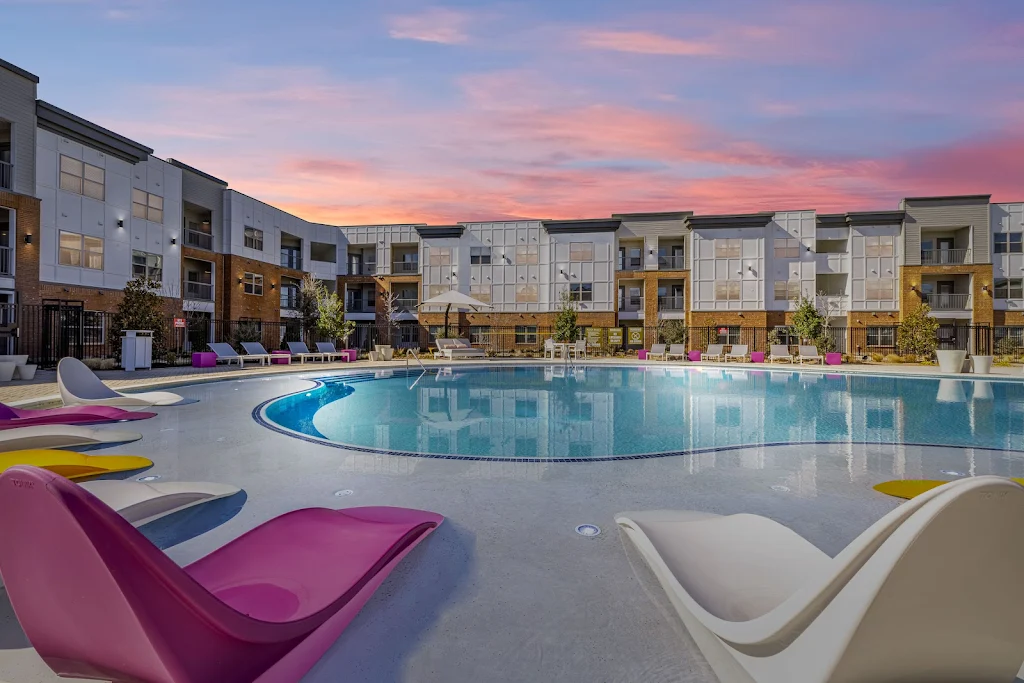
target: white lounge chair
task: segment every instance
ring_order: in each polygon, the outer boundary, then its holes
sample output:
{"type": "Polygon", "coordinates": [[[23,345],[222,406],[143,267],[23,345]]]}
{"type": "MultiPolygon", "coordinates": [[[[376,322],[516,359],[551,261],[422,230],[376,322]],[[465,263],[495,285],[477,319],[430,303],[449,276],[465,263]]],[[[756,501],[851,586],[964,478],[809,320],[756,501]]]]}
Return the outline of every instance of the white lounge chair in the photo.
{"type": "Polygon", "coordinates": [[[725,356],[725,361],[733,360],[746,362],[749,358],[748,345],[739,344],[735,344],[730,346],[730,351],[725,356]]]}
{"type": "Polygon", "coordinates": [[[39,425],[0,430],[0,452],[21,450],[65,448],[102,444],[123,443],[135,441],[142,438],[141,433],[115,429],[98,429],[90,427],[67,425],[39,425]]]}
{"type": "Polygon", "coordinates": [[[346,353],[340,352],[335,348],[334,342],[316,342],[318,352],[320,352],[328,362],[337,358],[342,358],[348,361],[350,356],[346,353]]]}
{"type": "Polygon", "coordinates": [[[270,364],[273,358],[272,354],[267,351],[260,342],[240,342],[245,354],[241,357],[246,360],[250,359],[259,360],[261,365],[270,364]]]}
{"type": "Polygon", "coordinates": [[[292,341],[287,343],[292,358],[298,358],[303,365],[307,357],[313,360],[325,361],[325,355],[320,352],[310,352],[305,342],[298,342],[292,341]]]}
{"type": "Polygon", "coordinates": [[[223,484],[204,482],[144,482],[117,480],[94,480],[79,484],[137,527],[163,517],[203,503],[235,495],[241,490],[237,487],[223,484]]]}
{"type": "Polygon", "coordinates": [[[777,361],[782,362],[794,362],[793,356],[790,354],[788,345],[770,345],[769,364],[777,361]]]}
{"type": "Polygon", "coordinates": [[[447,353],[448,350],[454,347],[454,342],[452,339],[444,338],[439,338],[434,341],[438,349],[432,353],[435,359],[440,358],[445,358],[449,357],[447,353]]]}
{"type": "Polygon", "coordinates": [[[810,345],[800,345],[798,348],[798,361],[802,364],[806,361],[824,363],[824,357],[819,355],[816,346],[810,345]]]}
{"type": "Polygon", "coordinates": [[[105,385],[84,363],[74,357],[65,357],[59,361],[57,369],[57,381],[59,393],[65,406],[86,405],[123,406],[166,406],[186,402],[181,395],[170,392],[159,391],[129,394],[118,392],[105,385]]]}
{"type": "Polygon", "coordinates": [[[653,344],[646,355],[647,359],[652,359],[658,358],[662,360],[667,360],[666,356],[667,352],[667,344],[653,344]]]}
{"type": "Polygon", "coordinates": [[[549,354],[551,359],[554,359],[558,347],[556,347],[553,339],[549,338],[545,339],[543,348],[544,354],[545,359],[549,357],[549,354]]]}
{"type": "Polygon", "coordinates": [[[681,360],[685,360],[687,356],[686,344],[671,344],[666,355],[666,360],[669,360],[675,357],[679,357],[681,360]]]}
{"type": "Polygon", "coordinates": [[[701,355],[701,360],[715,360],[722,361],[724,353],[723,351],[725,345],[721,344],[711,344],[707,346],[707,350],[701,355]]]}
{"type": "Polygon", "coordinates": [[[833,559],[790,529],[765,517],[747,514],[725,516],[683,511],[623,512],[615,520],[651,568],[720,681],[752,683],[833,683],[843,681],[970,681],[974,683],[1012,682],[1020,667],[1024,648],[1024,594],[1019,589],[1020,566],[1024,566],[1024,544],[1019,542],[1024,519],[1024,487],[997,476],[956,480],[911,499],[876,522],[833,559]]]}
{"type": "Polygon", "coordinates": [[[484,349],[473,347],[470,343],[468,339],[461,338],[451,339],[453,346],[447,350],[448,358],[467,357],[486,357],[486,352],[484,349]]]}

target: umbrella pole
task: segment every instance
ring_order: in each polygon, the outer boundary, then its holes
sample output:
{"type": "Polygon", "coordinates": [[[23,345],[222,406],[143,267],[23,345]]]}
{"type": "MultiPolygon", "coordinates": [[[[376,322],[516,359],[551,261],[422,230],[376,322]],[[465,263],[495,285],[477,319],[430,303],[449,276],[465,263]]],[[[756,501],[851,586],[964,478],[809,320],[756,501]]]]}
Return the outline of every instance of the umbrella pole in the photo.
{"type": "Polygon", "coordinates": [[[446,305],[445,318],[445,330],[444,335],[445,333],[445,338],[450,338],[449,331],[449,315],[451,304],[446,305]]]}

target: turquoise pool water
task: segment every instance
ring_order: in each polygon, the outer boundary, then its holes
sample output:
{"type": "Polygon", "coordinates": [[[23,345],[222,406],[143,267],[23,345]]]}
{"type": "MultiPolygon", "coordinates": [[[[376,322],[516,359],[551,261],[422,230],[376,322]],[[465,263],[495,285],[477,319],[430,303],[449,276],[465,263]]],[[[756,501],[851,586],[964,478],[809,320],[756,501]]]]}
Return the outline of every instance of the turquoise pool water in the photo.
{"type": "Polygon", "coordinates": [[[676,454],[709,449],[781,443],[832,442],[902,443],[1024,450],[1024,383],[983,380],[934,379],[708,368],[582,366],[574,368],[559,366],[456,369],[452,374],[420,373],[323,378],[318,388],[275,399],[258,407],[253,416],[268,426],[301,438],[367,451],[487,459],[533,459],[584,460],[676,454]]]}

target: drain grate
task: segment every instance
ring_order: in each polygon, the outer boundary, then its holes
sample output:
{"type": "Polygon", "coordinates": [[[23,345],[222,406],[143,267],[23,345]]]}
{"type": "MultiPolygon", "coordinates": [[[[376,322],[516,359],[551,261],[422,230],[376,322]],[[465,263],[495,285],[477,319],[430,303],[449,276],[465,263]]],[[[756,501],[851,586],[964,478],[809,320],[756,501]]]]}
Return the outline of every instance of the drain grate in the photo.
{"type": "Polygon", "coordinates": [[[138,478],[137,481],[142,482],[148,482],[155,481],[160,479],[160,475],[149,475],[143,476],[138,478]]]}
{"type": "Polygon", "coordinates": [[[341,490],[335,491],[333,495],[337,497],[340,497],[352,495],[355,491],[348,489],[344,489],[346,490],[341,490]]]}
{"type": "Polygon", "coordinates": [[[601,530],[598,526],[591,524],[580,524],[575,529],[576,533],[582,536],[589,537],[594,537],[600,534],[601,530]]]}
{"type": "Polygon", "coordinates": [[[960,477],[966,476],[961,472],[950,470],[942,470],[941,473],[949,476],[960,477]]]}
{"type": "Polygon", "coordinates": [[[778,492],[790,492],[790,488],[786,486],[782,485],[772,485],[771,490],[778,492]]]}

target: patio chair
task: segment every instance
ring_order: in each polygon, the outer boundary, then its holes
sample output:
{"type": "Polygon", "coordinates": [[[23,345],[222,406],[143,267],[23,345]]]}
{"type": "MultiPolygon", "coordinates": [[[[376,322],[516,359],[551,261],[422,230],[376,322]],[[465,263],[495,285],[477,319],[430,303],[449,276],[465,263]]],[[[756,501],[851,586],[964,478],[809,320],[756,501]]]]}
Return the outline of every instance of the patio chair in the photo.
{"type": "Polygon", "coordinates": [[[57,369],[57,381],[59,393],[65,406],[89,405],[100,406],[165,406],[192,402],[175,393],[160,391],[127,394],[116,391],[108,387],[81,361],[72,357],[65,357],[59,361],[57,369]]]}
{"type": "Polygon", "coordinates": [[[666,354],[666,360],[669,360],[675,357],[679,357],[683,361],[687,356],[686,344],[671,344],[666,354]]]}
{"type": "Polygon", "coordinates": [[[730,346],[730,351],[724,356],[726,362],[732,360],[744,362],[749,360],[748,345],[738,344],[734,344],[730,346]]]}
{"type": "Polygon", "coordinates": [[[348,353],[338,351],[333,342],[317,342],[316,344],[318,352],[324,356],[325,360],[330,361],[336,358],[340,358],[347,362],[351,361],[348,353]]]}
{"type": "Polygon", "coordinates": [[[128,455],[105,455],[93,456],[63,449],[28,449],[0,453],[0,472],[18,465],[28,465],[45,469],[70,479],[79,479],[114,473],[141,470],[152,466],[154,462],[144,457],[128,455]]]}
{"type": "Polygon", "coordinates": [[[549,357],[549,353],[551,359],[554,359],[556,354],[557,348],[553,339],[549,338],[545,339],[543,348],[544,354],[545,359],[549,357]]]}
{"type": "Polygon", "coordinates": [[[722,361],[724,353],[723,351],[725,345],[721,344],[711,344],[707,346],[707,350],[701,355],[701,360],[713,360],[722,361]]]}
{"type": "Polygon", "coordinates": [[[246,360],[251,359],[258,360],[261,365],[269,365],[273,359],[273,355],[266,351],[266,350],[260,342],[240,342],[245,353],[241,357],[246,360]]]}
{"type": "Polygon", "coordinates": [[[798,360],[801,365],[806,361],[824,363],[825,358],[818,354],[816,346],[810,345],[800,345],[798,348],[798,360]]]}
{"type": "Polygon", "coordinates": [[[463,357],[486,357],[486,352],[484,349],[473,347],[467,338],[457,338],[452,340],[453,345],[448,351],[448,358],[463,357]]]}
{"type": "Polygon", "coordinates": [[[575,356],[577,360],[581,358],[587,358],[587,346],[585,340],[577,340],[575,343],[565,347],[568,354],[571,357],[575,356]]]}
{"type": "Polygon", "coordinates": [[[788,345],[770,345],[769,363],[773,363],[777,361],[794,363],[793,356],[790,354],[788,345]]]}
{"type": "Polygon", "coordinates": [[[0,402],[0,430],[9,429],[24,426],[62,424],[95,424],[141,420],[154,417],[156,412],[130,411],[111,406],[100,406],[94,405],[41,409],[22,409],[12,407],[0,402]]]}
{"type": "Polygon", "coordinates": [[[121,681],[159,681],[163,683],[281,683],[298,681],[329,648],[399,561],[444,520],[439,514],[402,508],[368,507],[337,510],[314,508],[292,511],[264,523],[196,562],[182,567],[161,552],[132,525],[84,489],[52,473],[32,467],[15,467],[0,475],[0,567],[13,608],[31,645],[57,675],[121,681]]]}
{"type": "Polygon", "coordinates": [[[290,353],[293,358],[299,358],[301,364],[304,364],[306,358],[323,361],[325,360],[325,354],[321,352],[310,352],[306,343],[292,341],[287,343],[288,348],[290,353]]]}
{"type": "Polygon", "coordinates": [[[452,339],[444,338],[437,338],[435,343],[437,350],[433,352],[433,358],[447,358],[447,351],[455,345],[452,339]]]}
{"type": "Polygon", "coordinates": [[[666,356],[667,352],[667,344],[653,344],[646,355],[647,359],[656,359],[667,360],[666,356]]]}
{"type": "Polygon", "coordinates": [[[623,512],[615,520],[649,565],[719,680],[753,683],[829,683],[843,681],[969,680],[973,683],[1012,681],[1020,668],[1024,636],[1024,594],[1018,589],[1020,567],[1024,561],[1024,544],[1017,542],[1024,522],[1024,488],[999,476],[960,479],[915,497],[888,513],[832,559],[789,528],[762,516],[747,514],[723,515],[678,511],[623,512]],[[971,586],[970,590],[950,590],[949,586],[971,586]]]}
{"type": "Polygon", "coordinates": [[[28,449],[53,449],[130,442],[141,439],[142,435],[137,432],[111,429],[96,429],[91,427],[72,425],[46,425],[18,427],[0,431],[0,452],[28,449]]]}
{"type": "Polygon", "coordinates": [[[95,480],[81,483],[80,485],[129,522],[136,526],[142,526],[161,518],[193,507],[238,494],[242,489],[231,485],[208,482],[146,482],[115,480],[95,480]]]}
{"type": "Polygon", "coordinates": [[[237,362],[241,368],[244,366],[244,358],[235,351],[230,344],[222,342],[212,342],[207,345],[216,356],[216,362],[225,361],[229,366],[233,362],[237,362]]]}

